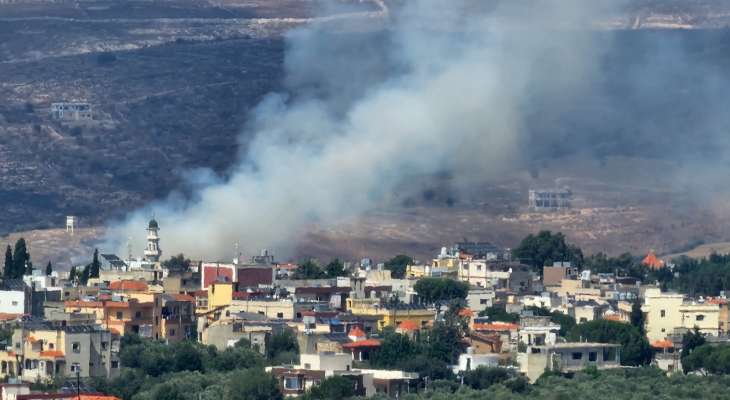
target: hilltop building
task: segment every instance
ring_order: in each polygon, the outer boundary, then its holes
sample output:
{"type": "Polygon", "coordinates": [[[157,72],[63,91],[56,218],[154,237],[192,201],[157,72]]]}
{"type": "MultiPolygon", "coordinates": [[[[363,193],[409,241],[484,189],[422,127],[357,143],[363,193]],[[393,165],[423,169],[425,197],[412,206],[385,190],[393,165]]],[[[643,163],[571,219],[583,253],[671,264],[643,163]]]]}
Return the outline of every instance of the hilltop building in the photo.
{"type": "Polygon", "coordinates": [[[563,189],[553,189],[531,190],[529,192],[529,207],[534,211],[554,211],[568,209],[571,207],[572,193],[567,187],[563,189]]]}

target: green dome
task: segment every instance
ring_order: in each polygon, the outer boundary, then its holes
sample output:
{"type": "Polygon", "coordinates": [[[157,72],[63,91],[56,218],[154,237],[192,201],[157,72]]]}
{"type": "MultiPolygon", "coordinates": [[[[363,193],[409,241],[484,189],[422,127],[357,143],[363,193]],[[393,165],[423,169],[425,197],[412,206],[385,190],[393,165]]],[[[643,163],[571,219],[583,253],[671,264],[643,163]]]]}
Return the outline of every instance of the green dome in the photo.
{"type": "Polygon", "coordinates": [[[159,226],[157,221],[154,218],[150,220],[149,223],[148,227],[151,229],[159,229],[159,226]]]}

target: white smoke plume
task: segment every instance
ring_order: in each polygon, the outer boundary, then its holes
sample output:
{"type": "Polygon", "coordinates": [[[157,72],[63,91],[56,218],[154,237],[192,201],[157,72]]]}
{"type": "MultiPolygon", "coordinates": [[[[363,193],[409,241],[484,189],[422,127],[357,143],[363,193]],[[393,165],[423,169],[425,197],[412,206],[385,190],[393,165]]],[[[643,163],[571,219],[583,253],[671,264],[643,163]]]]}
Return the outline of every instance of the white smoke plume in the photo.
{"type": "Polygon", "coordinates": [[[580,0],[487,2],[451,0],[447,1],[414,0],[390,7],[386,30],[358,40],[358,34],[331,32],[342,27],[313,25],[291,33],[288,38],[287,81],[290,87],[302,86],[302,90],[291,94],[271,93],[254,111],[242,137],[246,145],[238,164],[225,178],[199,172],[191,184],[195,189],[191,199],[178,194],[130,214],[125,220],[108,224],[108,244],[124,254],[128,237],[137,251],[143,249],[145,225],[153,213],[161,225],[162,247],[167,256],[181,252],[191,257],[230,259],[235,242],[248,252],[267,247],[282,253],[292,249],[311,223],[328,224],[381,206],[391,193],[406,189],[410,177],[447,172],[477,174],[486,180],[520,164],[530,140],[525,128],[525,106],[536,87],[560,93],[553,101],[559,103],[571,98],[596,71],[595,60],[607,43],[599,43],[578,29],[588,27],[601,10],[601,2],[580,0]],[[368,59],[375,48],[383,59],[368,59]],[[331,53],[321,58],[323,46],[331,53]]]}

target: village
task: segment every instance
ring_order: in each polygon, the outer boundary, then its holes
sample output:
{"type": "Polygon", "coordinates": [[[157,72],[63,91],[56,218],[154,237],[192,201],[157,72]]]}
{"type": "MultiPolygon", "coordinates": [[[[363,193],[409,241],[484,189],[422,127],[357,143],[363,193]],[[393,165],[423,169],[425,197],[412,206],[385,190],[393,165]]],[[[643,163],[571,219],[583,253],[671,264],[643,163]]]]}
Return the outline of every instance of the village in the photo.
{"type": "MultiPolygon", "coordinates": [[[[539,268],[515,256],[518,252],[481,242],[460,242],[443,248],[430,262],[420,263],[402,255],[381,263],[366,258],[357,263],[333,261],[323,267],[310,259],[299,264],[281,263],[267,250],[245,260],[239,253],[230,261],[190,261],[180,255],[163,262],[160,224],[153,218],[146,227],[147,245],[141,258],[96,252],[86,269],[67,272],[32,267],[25,249],[16,245],[15,254],[7,254],[0,300],[0,316],[5,337],[0,352],[2,399],[17,400],[102,396],[92,382],[117,379],[125,368],[124,347],[149,341],[168,347],[191,343],[224,352],[244,346],[249,357],[267,357],[265,369],[283,396],[304,396],[332,378],[349,384],[350,395],[397,397],[430,389],[428,383],[449,378],[463,385],[477,371],[500,369],[512,379],[532,384],[545,374],[570,374],[592,368],[600,371],[649,364],[669,374],[682,374],[682,348],[694,334],[704,342],[723,343],[730,341],[728,303],[723,292],[713,297],[690,297],[618,271],[596,273],[573,266],[573,260],[556,260],[539,268]],[[421,357],[416,348],[427,349],[429,359],[414,366],[401,357],[421,357]]],[[[670,266],[651,252],[640,263],[648,271],[667,270],[670,266]]],[[[133,354],[134,363],[145,355],[133,354]]]]}

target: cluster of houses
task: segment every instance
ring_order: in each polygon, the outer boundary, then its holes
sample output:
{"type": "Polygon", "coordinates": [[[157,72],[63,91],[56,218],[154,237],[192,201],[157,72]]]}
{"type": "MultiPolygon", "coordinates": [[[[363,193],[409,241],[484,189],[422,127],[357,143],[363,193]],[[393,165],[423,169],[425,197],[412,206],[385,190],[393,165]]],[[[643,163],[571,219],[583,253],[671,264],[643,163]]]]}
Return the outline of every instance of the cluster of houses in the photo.
{"type": "Polygon", "coordinates": [[[656,349],[655,364],[668,371],[678,370],[682,334],[693,328],[720,340],[728,328],[728,310],[725,298],[689,299],[680,294],[666,293],[635,278],[579,271],[566,262],[543,267],[542,274],[510,258],[510,251],[484,243],[462,243],[443,249],[430,263],[409,265],[402,279],[393,278],[390,271],[368,259],[347,266],[350,276],[327,279],[291,280],[296,264],[278,264],[267,251],[246,260],[237,257],[231,262],[195,262],[186,270],[162,268],[157,221],[151,220],[148,227],[148,245],[143,259],[125,260],[111,254],[102,254],[100,274],[83,286],[57,272],[27,276],[20,280],[6,280],[0,290],[0,322],[13,332],[0,351],[0,378],[26,389],[28,383],[50,381],[58,377],[113,377],[120,373],[120,338],[127,333],[170,343],[191,339],[222,350],[244,339],[264,354],[272,336],[288,331],[295,333],[301,351],[297,362],[268,368],[287,396],[300,395],[329,376],[345,376],[352,380],[357,394],[367,396],[377,393],[395,396],[417,389],[419,376],[409,371],[370,369],[368,361],[380,349],[383,329],[390,328],[411,338],[430,328],[442,313],[420,299],[414,284],[423,277],[446,277],[469,283],[467,307],[460,312],[470,326],[462,340],[467,348],[452,367],[456,375],[481,366],[501,366],[513,368],[533,382],[546,371],[571,372],[594,366],[599,369],[620,368],[620,346],[607,343],[569,342],[560,336],[561,326],[532,312],[534,306],[569,315],[579,323],[600,319],[629,323],[633,302],[642,298],[646,335],[656,349]],[[521,317],[517,322],[479,317],[480,312],[496,306],[521,317]]]}

